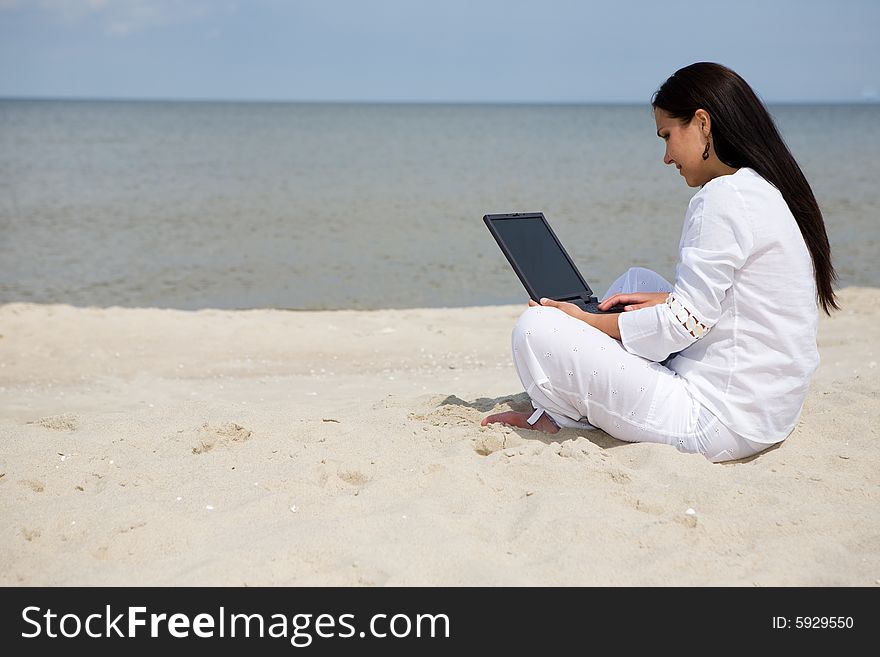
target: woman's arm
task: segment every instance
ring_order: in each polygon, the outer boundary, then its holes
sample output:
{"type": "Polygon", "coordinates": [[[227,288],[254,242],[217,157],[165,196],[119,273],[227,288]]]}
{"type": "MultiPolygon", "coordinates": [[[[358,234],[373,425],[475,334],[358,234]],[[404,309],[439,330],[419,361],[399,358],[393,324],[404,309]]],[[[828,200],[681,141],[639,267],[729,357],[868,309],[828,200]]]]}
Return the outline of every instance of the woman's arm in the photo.
{"type": "MultiPolygon", "coordinates": [[[[615,339],[620,340],[621,336],[618,323],[619,313],[599,314],[586,312],[571,303],[542,298],[540,306],[555,307],[575,318],[585,322],[598,329],[615,339]]],[[[626,304],[624,312],[650,307],[666,301],[668,293],[634,293],[613,295],[599,304],[599,309],[606,310],[615,305],[626,304]]],[[[535,306],[540,305],[530,299],[529,306],[535,306]]]]}

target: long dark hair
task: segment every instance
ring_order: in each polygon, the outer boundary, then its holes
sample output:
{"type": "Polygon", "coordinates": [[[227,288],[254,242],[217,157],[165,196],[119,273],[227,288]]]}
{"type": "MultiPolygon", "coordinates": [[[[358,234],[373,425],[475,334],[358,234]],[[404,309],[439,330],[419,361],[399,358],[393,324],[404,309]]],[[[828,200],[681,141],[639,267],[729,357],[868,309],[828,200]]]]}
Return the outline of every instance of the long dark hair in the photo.
{"type": "Polygon", "coordinates": [[[651,104],[687,125],[699,108],[707,111],[711,119],[711,133],[716,154],[725,165],[735,168],[750,167],[779,190],[796,220],[812,258],[819,302],[827,315],[831,309],[839,309],[834,290],[837,275],[831,261],[831,251],[822,214],[809,184],[781,136],[770,114],[748,83],[734,71],[720,64],[701,62],[680,69],[665,81],[654,95],[651,104]]]}

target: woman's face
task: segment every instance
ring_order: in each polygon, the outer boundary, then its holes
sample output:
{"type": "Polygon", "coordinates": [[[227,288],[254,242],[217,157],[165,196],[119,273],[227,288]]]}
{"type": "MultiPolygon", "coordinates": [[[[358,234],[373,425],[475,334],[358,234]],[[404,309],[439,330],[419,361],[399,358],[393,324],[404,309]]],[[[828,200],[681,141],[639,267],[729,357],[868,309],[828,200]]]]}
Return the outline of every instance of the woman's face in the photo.
{"type": "Polygon", "coordinates": [[[713,178],[715,174],[711,172],[713,158],[704,161],[702,155],[706,147],[708,131],[706,129],[706,119],[701,118],[702,110],[698,111],[688,124],[684,124],[678,119],[672,117],[662,109],[656,107],[655,114],[658,135],[667,143],[664,158],[664,164],[674,164],[679,170],[689,187],[699,187],[713,178]]]}

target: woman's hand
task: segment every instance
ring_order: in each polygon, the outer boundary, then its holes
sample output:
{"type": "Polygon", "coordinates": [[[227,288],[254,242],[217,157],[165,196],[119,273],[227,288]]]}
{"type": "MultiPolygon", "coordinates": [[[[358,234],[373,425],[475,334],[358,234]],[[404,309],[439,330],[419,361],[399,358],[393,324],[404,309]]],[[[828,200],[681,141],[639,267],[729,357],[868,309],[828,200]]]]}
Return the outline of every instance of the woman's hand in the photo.
{"type": "Polygon", "coordinates": [[[668,292],[658,292],[646,293],[621,293],[613,295],[604,300],[598,304],[599,310],[607,310],[612,306],[625,304],[624,311],[630,311],[653,306],[665,302],[669,294],[668,292]]]}

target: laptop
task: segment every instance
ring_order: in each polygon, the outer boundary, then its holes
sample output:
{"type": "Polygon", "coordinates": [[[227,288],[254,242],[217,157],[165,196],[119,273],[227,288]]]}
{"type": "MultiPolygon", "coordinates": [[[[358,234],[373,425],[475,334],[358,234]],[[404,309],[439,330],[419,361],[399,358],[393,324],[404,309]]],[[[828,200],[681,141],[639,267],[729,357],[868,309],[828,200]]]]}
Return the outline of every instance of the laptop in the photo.
{"type": "Polygon", "coordinates": [[[488,214],[484,216],[485,223],[512,267],[532,299],[538,302],[543,298],[573,303],[584,311],[597,314],[618,313],[623,311],[623,304],[604,311],[598,308],[599,301],[561,244],[541,212],[530,213],[488,214]]]}

